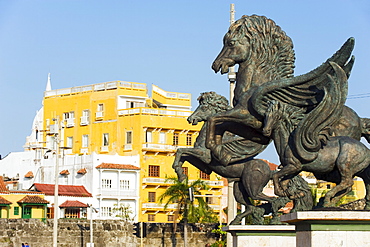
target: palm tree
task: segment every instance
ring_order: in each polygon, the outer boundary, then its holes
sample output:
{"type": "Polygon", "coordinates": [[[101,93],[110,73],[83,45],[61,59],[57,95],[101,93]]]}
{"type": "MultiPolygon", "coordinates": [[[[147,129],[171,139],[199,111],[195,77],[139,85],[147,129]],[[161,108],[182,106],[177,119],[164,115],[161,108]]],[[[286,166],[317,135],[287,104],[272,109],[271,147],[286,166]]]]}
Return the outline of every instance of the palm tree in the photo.
{"type": "Polygon", "coordinates": [[[202,197],[194,197],[195,200],[191,201],[189,197],[189,188],[192,187],[194,195],[201,195],[200,190],[206,190],[210,188],[205,181],[199,179],[189,183],[188,177],[181,182],[177,177],[170,177],[166,179],[166,182],[173,184],[168,187],[166,191],[159,197],[159,202],[161,203],[166,200],[164,207],[165,211],[170,204],[177,203],[178,207],[175,216],[175,223],[176,221],[177,215],[181,216],[181,220],[186,222],[193,223],[208,222],[211,220],[217,222],[217,216],[212,217],[214,214],[212,209],[208,205],[202,197]]]}

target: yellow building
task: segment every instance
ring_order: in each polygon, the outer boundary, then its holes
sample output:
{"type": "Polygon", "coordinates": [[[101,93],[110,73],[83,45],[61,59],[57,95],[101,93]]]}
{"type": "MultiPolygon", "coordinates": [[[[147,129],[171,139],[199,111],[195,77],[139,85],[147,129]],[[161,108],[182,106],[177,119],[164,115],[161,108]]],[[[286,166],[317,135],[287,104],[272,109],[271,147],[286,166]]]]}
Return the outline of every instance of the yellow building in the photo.
{"type": "Polygon", "coordinates": [[[44,199],[44,193],[25,191],[12,191],[7,188],[4,182],[2,177],[0,175],[0,218],[35,218],[45,220],[47,216],[47,205],[49,202],[44,199]]]}
{"type": "MultiPolygon", "coordinates": [[[[171,204],[165,212],[162,205],[158,204],[157,199],[169,185],[165,183],[165,177],[176,175],[171,167],[177,147],[192,147],[202,125],[192,126],[185,120],[191,113],[191,95],[186,93],[168,92],[152,84],[151,97],[149,97],[146,84],[120,81],[114,81],[105,83],[62,89],[45,91],[43,103],[43,129],[37,131],[36,138],[43,148],[55,150],[54,134],[59,128],[60,146],[65,155],[88,155],[92,153],[125,156],[140,155],[140,188],[139,216],[138,221],[167,222],[173,221],[173,216],[176,206],[171,204]]],[[[206,195],[220,195],[224,183],[214,174],[207,176],[186,162],[184,166],[190,180],[202,178],[208,181],[211,189],[202,193],[206,195]]],[[[208,200],[217,213],[219,209],[219,199],[209,198],[208,200]]],[[[107,183],[106,178],[101,184],[107,183]]]]}

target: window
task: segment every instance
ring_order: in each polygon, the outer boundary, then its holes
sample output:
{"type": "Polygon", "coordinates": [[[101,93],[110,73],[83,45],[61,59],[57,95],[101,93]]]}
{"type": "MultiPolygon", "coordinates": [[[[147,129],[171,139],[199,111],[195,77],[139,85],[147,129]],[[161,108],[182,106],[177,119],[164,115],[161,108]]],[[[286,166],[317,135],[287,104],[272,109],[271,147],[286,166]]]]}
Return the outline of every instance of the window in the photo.
{"type": "Polygon", "coordinates": [[[98,104],[97,107],[96,118],[100,119],[103,118],[104,114],[104,104],[98,104]]]}
{"type": "Polygon", "coordinates": [[[66,147],[69,148],[73,148],[73,137],[67,137],[67,143],[66,147]]]}
{"type": "Polygon", "coordinates": [[[192,144],[192,134],[187,134],[186,137],[186,144],[187,146],[191,146],[192,144]]]}
{"type": "Polygon", "coordinates": [[[161,144],[165,144],[166,142],[166,133],[164,132],[160,132],[159,135],[159,143],[161,144]]]}
{"type": "Polygon", "coordinates": [[[48,207],[47,210],[47,218],[50,219],[54,218],[54,207],[48,207]]]}
{"type": "Polygon", "coordinates": [[[156,192],[148,192],[148,202],[156,202],[156,192]]]}
{"type": "Polygon", "coordinates": [[[80,119],[80,124],[83,125],[88,125],[89,123],[89,117],[90,113],[89,110],[83,110],[82,113],[82,115],[80,119]]]}
{"type": "Polygon", "coordinates": [[[152,143],[152,131],[148,131],[147,129],[146,133],[146,137],[145,142],[148,143],[152,143]]]}
{"type": "Polygon", "coordinates": [[[126,144],[132,144],[132,131],[127,131],[126,134],[126,144]]]}
{"type": "Polygon", "coordinates": [[[104,133],[103,136],[103,146],[109,146],[109,134],[108,133],[104,133]]]}
{"type": "Polygon", "coordinates": [[[183,174],[187,176],[188,176],[188,167],[182,167],[183,171],[183,174]]]}
{"type": "Polygon", "coordinates": [[[112,213],[112,208],[110,207],[101,207],[101,216],[104,217],[110,217],[112,213]]]}
{"type": "Polygon", "coordinates": [[[159,177],[160,175],[160,167],[156,165],[149,165],[149,177],[159,177]]]}
{"type": "Polygon", "coordinates": [[[169,221],[173,222],[174,220],[174,215],[168,215],[167,217],[167,221],[169,221]]]}
{"type": "Polygon", "coordinates": [[[208,197],[208,196],[212,196],[212,194],[205,194],[207,195],[206,199],[206,203],[209,204],[214,204],[213,199],[212,197],[208,197]]]}
{"type": "Polygon", "coordinates": [[[120,189],[123,190],[129,190],[130,188],[130,181],[128,180],[120,180],[120,189]]]}
{"type": "Polygon", "coordinates": [[[148,214],[148,221],[155,221],[155,214],[148,214]]]}
{"type": "Polygon", "coordinates": [[[98,104],[97,109],[98,112],[103,112],[104,110],[104,104],[98,104]]]}
{"type": "Polygon", "coordinates": [[[204,180],[210,180],[210,175],[201,171],[200,172],[200,178],[204,180]]]}
{"type": "Polygon", "coordinates": [[[17,206],[15,207],[14,208],[14,215],[19,215],[19,207],[17,206]]]}
{"type": "Polygon", "coordinates": [[[173,145],[176,146],[178,145],[179,135],[178,133],[174,133],[173,136],[173,145]]]}
{"type": "Polygon", "coordinates": [[[89,136],[87,135],[83,135],[82,138],[82,146],[83,148],[87,148],[89,144],[89,136]]]}
{"type": "Polygon", "coordinates": [[[76,208],[65,208],[65,218],[79,218],[80,212],[80,210],[76,208]]]}
{"type": "Polygon", "coordinates": [[[71,112],[67,112],[63,113],[63,120],[67,121],[66,122],[66,127],[73,127],[74,125],[74,113],[72,110],[71,112]]]}
{"type": "Polygon", "coordinates": [[[112,180],[110,179],[102,179],[102,188],[104,189],[108,189],[112,188],[112,180]]]}

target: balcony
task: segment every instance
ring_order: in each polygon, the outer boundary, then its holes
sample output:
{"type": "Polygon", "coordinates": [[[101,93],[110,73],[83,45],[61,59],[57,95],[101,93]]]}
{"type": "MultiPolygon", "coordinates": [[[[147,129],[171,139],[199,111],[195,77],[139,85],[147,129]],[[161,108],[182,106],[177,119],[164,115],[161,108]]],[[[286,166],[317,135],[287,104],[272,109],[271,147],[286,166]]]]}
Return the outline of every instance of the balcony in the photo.
{"type": "Polygon", "coordinates": [[[132,144],[125,144],[124,146],[124,150],[127,151],[131,151],[132,149],[132,144]]]}
{"type": "Polygon", "coordinates": [[[85,126],[89,124],[89,117],[87,116],[81,116],[80,119],[80,124],[81,126],[85,126]]]}
{"type": "Polygon", "coordinates": [[[104,116],[104,112],[103,111],[99,111],[95,113],[95,116],[96,120],[99,120],[103,118],[104,116]]]}
{"type": "MultiPolygon", "coordinates": [[[[150,203],[143,203],[142,205],[142,209],[149,209],[164,210],[164,205],[166,204],[150,203]]],[[[167,210],[170,209],[176,210],[177,208],[177,204],[168,204],[167,209],[167,210]]]]}
{"type": "Polygon", "coordinates": [[[74,127],[75,125],[75,118],[67,118],[66,121],[66,127],[74,127]]]}
{"type": "Polygon", "coordinates": [[[108,146],[102,146],[101,148],[101,152],[109,152],[108,146]]]}
{"type": "Polygon", "coordinates": [[[109,189],[103,189],[102,188],[100,197],[134,197],[138,196],[138,190],[127,190],[109,189]]]}
{"type": "Polygon", "coordinates": [[[209,186],[214,187],[222,187],[224,186],[224,182],[222,180],[216,181],[212,180],[214,181],[210,180],[205,180],[203,181],[209,185],[209,186]]]}
{"type": "Polygon", "coordinates": [[[141,107],[137,107],[139,108],[135,108],[119,110],[118,113],[119,116],[132,115],[145,115],[164,116],[181,117],[183,117],[181,118],[190,116],[192,112],[188,111],[171,110],[161,109],[147,108],[141,107]]]}
{"type": "Polygon", "coordinates": [[[170,145],[164,144],[157,144],[149,143],[145,143],[142,145],[142,149],[145,151],[175,151],[177,148],[177,146],[170,145]]]}

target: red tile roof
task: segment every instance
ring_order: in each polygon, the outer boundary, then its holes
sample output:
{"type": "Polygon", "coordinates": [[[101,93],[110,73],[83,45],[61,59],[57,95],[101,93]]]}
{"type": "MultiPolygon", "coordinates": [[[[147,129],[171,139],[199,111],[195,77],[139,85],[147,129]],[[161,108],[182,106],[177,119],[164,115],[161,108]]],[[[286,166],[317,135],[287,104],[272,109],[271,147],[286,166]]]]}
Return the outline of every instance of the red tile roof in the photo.
{"type": "Polygon", "coordinates": [[[276,170],[278,167],[279,166],[273,163],[268,161],[269,160],[261,159],[264,161],[269,165],[271,171],[272,170],[276,170]]]}
{"type": "Polygon", "coordinates": [[[0,204],[11,204],[13,203],[0,196],[0,204]]]}
{"type": "Polygon", "coordinates": [[[33,178],[34,176],[32,171],[29,171],[29,173],[28,171],[24,177],[27,178],[33,178]]]}
{"type": "Polygon", "coordinates": [[[83,168],[79,170],[78,169],[77,174],[82,174],[83,175],[87,173],[87,172],[86,168],[83,168]]]}
{"type": "MultiPolygon", "coordinates": [[[[91,193],[90,193],[86,190],[84,186],[64,185],[59,185],[58,188],[58,195],[62,196],[66,196],[85,197],[92,197],[91,193]]],[[[54,195],[54,184],[45,184],[35,183],[34,186],[36,191],[44,192],[46,196],[47,195],[54,195]]]]}
{"type": "Polygon", "coordinates": [[[140,168],[133,165],[123,164],[104,163],[101,164],[96,167],[98,169],[103,169],[101,168],[108,169],[114,169],[131,170],[140,170],[140,168]]]}
{"type": "Polygon", "coordinates": [[[61,208],[73,207],[74,208],[86,208],[89,206],[86,204],[81,202],[76,200],[77,201],[72,201],[68,200],[66,201],[59,206],[61,208]]]}
{"type": "Polygon", "coordinates": [[[17,202],[20,203],[30,203],[42,204],[46,204],[50,203],[39,196],[32,196],[28,195],[26,196],[17,202]]]}
{"type": "Polygon", "coordinates": [[[5,184],[2,176],[0,176],[0,192],[3,193],[9,193],[9,191],[5,184]]]}
{"type": "Polygon", "coordinates": [[[60,173],[60,175],[69,175],[70,174],[68,170],[62,170],[60,173]]]}

